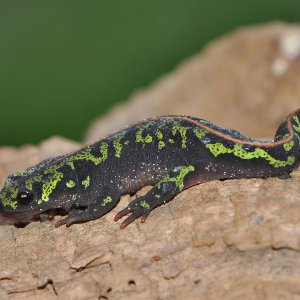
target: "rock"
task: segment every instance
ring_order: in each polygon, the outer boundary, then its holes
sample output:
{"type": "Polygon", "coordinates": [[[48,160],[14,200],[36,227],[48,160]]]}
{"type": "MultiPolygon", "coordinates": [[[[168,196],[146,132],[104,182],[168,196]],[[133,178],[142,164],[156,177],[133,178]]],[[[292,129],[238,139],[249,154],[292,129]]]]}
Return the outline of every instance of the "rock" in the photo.
{"type": "MultiPolygon", "coordinates": [[[[65,227],[54,228],[54,221],[34,222],[21,229],[10,225],[0,226],[0,299],[22,300],[27,299],[198,299],[297,299],[300,293],[299,279],[300,255],[300,170],[296,169],[289,180],[275,178],[214,181],[195,186],[182,192],[169,203],[154,210],[144,224],[136,221],[123,230],[112,220],[116,212],[125,207],[132,198],[128,195],[123,197],[117,207],[111,212],[97,220],[65,227]]],[[[208,48],[202,58],[196,57],[160,83],[145,92],[146,102],[141,98],[128,103],[133,108],[133,103],[140,109],[147,102],[154,110],[159,108],[148,100],[164,96],[159,90],[167,91],[177,99],[176,93],[191,96],[186,102],[189,106],[198,97],[193,95],[198,84],[205,88],[207,95],[218,94],[214,87],[221,83],[220,90],[227,91],[224,96],[223,115],[220,107],[214,107],[210,100],[206,103],[199,101],[199,107],[210,108],[209,114],[215,113],[216,118],[223,116],[223,125],[231,121],[225,109],[236,97],[228,97],[234,84],[229,81],[237,81],[241,98],[241,106],[232,105],[231,117],[238,116],[233,122],[239,122],[243,116],[248,128],[259,135],[268,134],[269,128],[280,114],[275,108],[290,109],[295,103],[289,99],[296,99],[296,86],[289,85],[291,98],[283,92],[272,105],[262,101],[257,105],[245,102],[252,95],[256,100],[272,91],[287,90],[286,85],[298,62],[294,58],[296,50],[283,50],[290,68],[284,76],[277,73],[277,84],[263,81],[262,73],[267,74],[265,67],[267,60],[271,64],[280,52],[275,46],[289,27],[283,23],[246,29],[226,37],[208,48]],[[258,88],[257,93],[245,84],[245,92],[240,89],[245,76],[238,75],[238,63],[233,60],[233,56],[249,74],[249,84],[258,88]],[[217,57],[222,65],[218,69],[213,57],[217,57]],[[264,118],[264,128],[256,123],[264,118]],[[229,60],[234,65],[228,74],[229,60]],[[211,91],[202,82],[206,78],[211,91]],[[258,71],[257,80],[251,66],[258,71]],[[207,77],[201,70],[206,67],[207,77]],[[217,82],[211,82],[212,75],[217,82]],[[192,77],[192,69],[197,77],[192,77]],[[245,117],[248,108],[249,116],[245,117]],[[247,123],[256,120],[252,125],[247,123]]],[[[19,148],[0,148],[0,180],[2,184],[7,175],[36,163],[41,159],[75,150],[80,145],[60,138],[53,138],[37,146],[26,146],[19,148]]],[[[285,42],[291,47],[298,48],[295,42],[285,42]]],[[[174,107],[179,111],[180,107],[178,101],[174,107]]],[[[106,120],[112,120],[113,112],[106,120]]]]}
{"type": "Polygon", "coordinates": [[[74,225],[69,228],[54,228],[53,222],[33,223],[24,228],[15,228],[11,226],[0,226],[0,281],[2,289],[10,295],[10,299],[51,299],[56,296],[62,299],[131,299],[180,299],[184,296],[188,299],[257,299],[259,295],[268,295],[263,299],[279,299],[275,295],[282,295],[288,299],[299,292],[296,283],[299,279],[298,271],[300,266],[300,211],[299,192],[300,170],[293,172],[291,179],[283,180],[277,178],[240,180],[216,181],[196,186],[184,191],[168,204],[153,211],[146,222],[142,225],[137,221],[124,230],[120,230],[117,224],[112,221],[116,211],[128,204],[128,197],[124,197],[118,207],[101,219],[83,224],[74,225]]]}
{"type": "Polygon", "coordinates": [[[123,127],[148,117],[166,114],[183,114],[197,116],[211,121],[228,128],[233,128],[250,137],[273,137],[278,125],[286,115],[299,107],[300,81],[299,77],[300,63],[299,57],[300,53],[300,26],[283,23],[272,23],[268,24],[240,29],[211,43],[200,53],[180,64],[180,66],[171,73],[164,76],[145,89],[135,92],[129,100],[116,106],[105,116],[94,122],[88,130],[86,136],[86,142],[90,143],[118,130],[123,127]]]}

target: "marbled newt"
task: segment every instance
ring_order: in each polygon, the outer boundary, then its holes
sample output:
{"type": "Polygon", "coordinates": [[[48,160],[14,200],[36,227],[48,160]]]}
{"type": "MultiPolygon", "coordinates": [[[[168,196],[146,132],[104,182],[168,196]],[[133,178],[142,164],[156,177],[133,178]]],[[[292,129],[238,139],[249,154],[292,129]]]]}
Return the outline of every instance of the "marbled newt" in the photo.
{"type": "Polygon", "coordinates": [[[143,223],[151,211],[155,208],[170,201],[179,192],[193,185],[213,180],[239,178],[264,178],[273,176],[286,177],[299,164],[300,148],[300,109],[287,117],[280,125],[272,142],[264,142],[247,138],[235,130],[226,129],[199,118],[180,115],[169,115],[152,118],[127,128],[96,143],[69,154],[44,160],[38,164],[23,171],[9,175],[0,194],[0,211],[4,220],[13,220],[13,224],[26,223],[35,220],[50,219],[54,214],[68,215],[63,219],[58,220],[55,226],[84,222],[101,217],[117,205],[122,195],[134,193],[146,185],[153,185],[152,189],[145,195],[137,198],[115,216],[115,222],[129,214],[119,227],[124,228],[140,216],[143,223]]]}

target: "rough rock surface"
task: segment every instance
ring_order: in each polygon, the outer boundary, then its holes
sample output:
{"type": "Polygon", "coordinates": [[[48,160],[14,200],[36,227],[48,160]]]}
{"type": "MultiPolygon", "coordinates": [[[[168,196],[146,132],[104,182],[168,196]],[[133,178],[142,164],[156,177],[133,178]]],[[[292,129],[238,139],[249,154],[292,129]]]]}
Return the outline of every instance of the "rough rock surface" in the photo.
{"type": "MultiPolygon", "coordinates": [[[[32,223],[22,229],[7,225],[0,227],[0,299],[22,300],[21,299],[199,299],[300,299],[300,200],[300,169],[291,174],[292,178],[284,180],[275,178],[215,181],[196,186],[184,191],[168,204],[153,211],[145,223],[135,222],[124,230],[120,230],[117,223],[113,222],[114,214],[131,200],[129,196],[124,196],[117,207],[101,219],[68,227],[54,228],[54,221],[32,223]]],[[[219,53],[219,60],[226,44],[235,43],[236,49],[230,47],[222,56],[235,56],[242,63],[239,77],[237,62],[233,73],[223,67],[219,69],[226,81],[223,86],[238,84],[242,80],[243,64],[251,65],[258,70],[257,89],[262,85],[270,85],[267,92],[272,94],[289,83],[290,95],[284,94],[271,104],[263,101],[252,108],[256,113],[251,116],[251,103],[244,102],[226,103],[228,110],[210,110],[211,115],[215,112],[214,122],[218,117],[221,124],[231,121],[226,115],[231,106],[231,118],[241,109],[242,116],[249,110],[249,119],[243,119],[246,123],[257,117],[256,122],[265,117],[264,124],[272,125],[275,119],[289,111],[296,104],[290,99],[297,99],[294,85],[298,77],[293,77],[288,73],[296,72],[293,64],[299,64],[295,58],[289,58],[289,70],[277,80],[277,85],[263,81],[259,71],[265,68],[257,63],[257,57],[264,56],[260,62],[273,61],[266,49],[272,50],[268,37],[262,40],[261,36],[273,36],[274,46],[279,33],[284,31],[289,26],[281,24],[241,31],[222,39],[213,46],[206,51],[202,63],[209,69],[214,62],[209,53],[219,53]],[[249,62],[248,50],[254,55],[255,62],[249,62]],[[244,45],[256,40],[257,48],[244,45]],[[267,108],[270,114],[264,113],[267,108]]],[[[26,146],[19,148],[0,148],[0,185],[8,174],[34,164],[46,157],[74,150],[80,145],[55,137],[37,146],[26,146]]],[[[191,91],[182,84],[183,78],[175,80],[180,69],[170,78],[165,78],[152,89],[158,99],[164,94],[159,92],[159,86],[168,85],[170,94],[180,93],[185,96],[191,91]]],[[[246,125],[256,134],[271,136],[255,123],[246,125]]],[[[192,65],[195,61],[194,73],[198,73],[197,58],[190,60],[185,68],[193,70],[192,65]]],[[[209,74],[206,83],[211,85],[210,95],[216,93],[217,82],[212,83],[209,74]]],[[[256,92],[245,85],[246,91],[240,91],[247,99],[256,92]]],[[[127,105],[133,109],[133,102],[143,112],[141,103],[135,100],[127,105]]],[[[250,81],[254,79],[255,72],[248,69],[250,81]]],[[[199,102],[199,107],[208,108],[210,103],[199,102]]],[[[234,120],[235,125],[242,125],[239,118],[234,120]]],[[[199,85],[205,86],[199,76],[199,85]]],[[[227,65],[228,61],[223,58],[222,62],[227,65]]],[[[145,94],[152,94],[150,89],[145,94]]],[[[146,188],[138,193],[145,192],[146,188]]]]}
{"type": "Polygon", "coordinates": [[[233,128],[240,131],[244,134],[255,137],[259,136],[272,137],[282,117],[299,107],[300,83],[300,26],[294,26],[283,23],[273,23],[269,24],[241,29],[209,44],[204,51],[185,61],[170,74],[166,75],[151,86],[143,90],[134,93],[129,101],[119,105],[104,117],[93,123],[87,134],[86,141],[91,142],[96,140],[127,125],[147,117],[165,114],[183,114],[201,117],[229,128],[233,128]]]}

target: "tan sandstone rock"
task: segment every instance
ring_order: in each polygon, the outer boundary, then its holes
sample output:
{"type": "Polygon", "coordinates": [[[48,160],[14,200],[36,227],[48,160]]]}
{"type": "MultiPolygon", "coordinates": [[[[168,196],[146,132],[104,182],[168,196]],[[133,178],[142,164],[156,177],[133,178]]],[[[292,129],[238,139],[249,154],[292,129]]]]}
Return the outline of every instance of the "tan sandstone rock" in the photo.
{"type": "Polygon", "coordinates": [[[183,114],[201,117],[228,128],[233,128],[249,136],[255,137],[259,136],[273,137],[279,123],[287,114],[300,107],[300,70],[300,26],[294,26],[283,23],[272,23],[266,25],[256,26],[238,30],[209,44],[202,52],[188,59],[182,63],[171,73],[166,75],[147,88],[134,92],[128,101],[118,105],[105,116],[94,122],[87,132],[86,142],[92,142],[127,125],[147,117],[168,114],[183,114]]]}

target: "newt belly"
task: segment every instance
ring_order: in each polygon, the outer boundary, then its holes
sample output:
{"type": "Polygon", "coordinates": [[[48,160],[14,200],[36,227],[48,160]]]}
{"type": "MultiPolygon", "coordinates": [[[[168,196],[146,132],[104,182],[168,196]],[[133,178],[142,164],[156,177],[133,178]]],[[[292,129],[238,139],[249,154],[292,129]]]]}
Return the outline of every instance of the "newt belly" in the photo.
{"type": "Polygon", "coordinates": [[[137,198],[115,216],[115,222],[129,214],[121,224],[122,229],[139,217],[144,221],[154,208],[166,203],[182,190],[196,184],[219,179],[244,178],[264,178],[274,176],[286,176],[299,164],[300,146],[300,109],[286,118],[280,125],[272,142],[268,143],[250,139],[233,130],[226,129],[199,118],[177,115],[168,115],[149,119],[125,129],[94,144],[67,155],[51,158],[23,171],[9,175],[0,194],[0,212],[5,220],[16,224],[48,219],[56,213],[68,215],[57,222],[55,226],[84,222],[101,217],[117,205],[123,194],[134,193],[146,185],[153,185],[152,189],[145,195],[137,198]]]}

